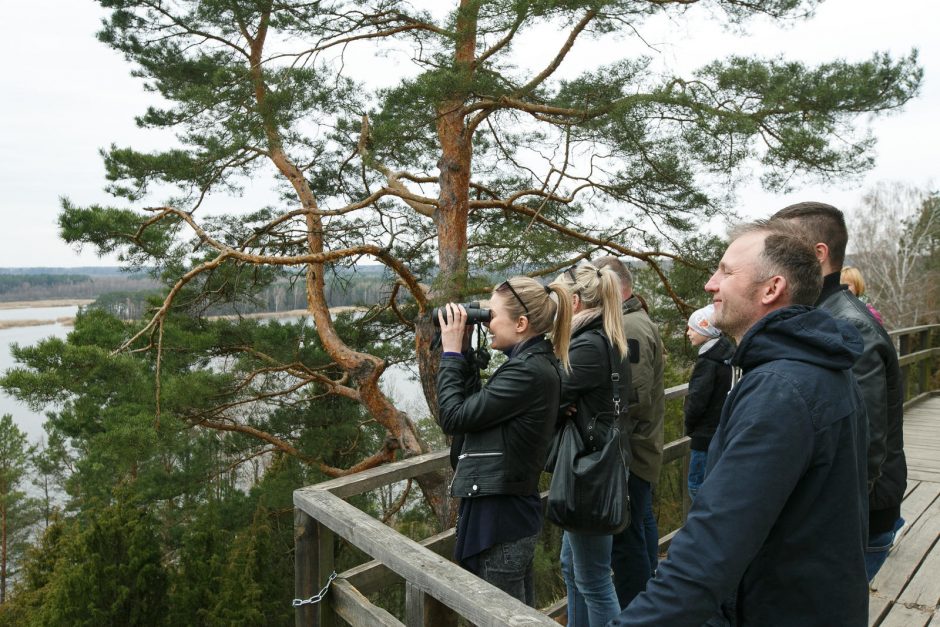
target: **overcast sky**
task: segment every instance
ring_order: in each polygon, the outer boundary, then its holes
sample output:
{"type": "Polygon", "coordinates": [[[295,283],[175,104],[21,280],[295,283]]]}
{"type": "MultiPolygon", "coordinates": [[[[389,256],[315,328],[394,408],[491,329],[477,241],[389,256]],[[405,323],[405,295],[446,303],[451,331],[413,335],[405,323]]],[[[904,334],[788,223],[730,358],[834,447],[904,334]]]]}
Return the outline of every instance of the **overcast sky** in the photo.
{"type": "MultiPolygon", "coordinates": [[[[80,254],[58,239],[56,221],[61,195],[78,204],[109,203],[99,149],[114,143],[147,150],[168,146],[172,138],[137,129],[132,119],[152,102],[122,57],[98,42],[94,36],[105,13],[92,0],[32,0],[4,3],[5,35],[0,40],[0,54],[7,60],[0,76],[0,208],[3,218],[0,240],[0,267],[113,265],[114,259],[99,259],[89,249],[80,254]]],[[[940,3],[924,0],[886,3],[881,0],[830,0],[822,3],[814,19],[784,28],[766,21],[753,24],[747,37],[726,32],[716,23],[696,17],[646,26],[642,34],[656,49],[645,49],[663,65],[686,71],[710,60],[732,54],[782,55],[813,64],[839,58],[855,61],[867,58],[876,50],[902,55],[918,47],[925,77],[920,96],[899,113],[872,122],[878,141],[876,168],[860,183],[819,188],[805,186],[786,196],[771,196],[752,184],[740,190],[737,210],[747,216],[764,216],[789,203],[809,199],[825,200],[851,212],[865,189],[880,180],[899,180],[922,186],[940,181],[940,46],[936,24],[940,22],[940,3]]],[[[625,53],[621,46],[605,50],[586,44],[576,49],[571,65],[603,55],[608,61],[625,53]]],[[[370,60],[388,76],[394,75],[395,58],[370,60]]]]}

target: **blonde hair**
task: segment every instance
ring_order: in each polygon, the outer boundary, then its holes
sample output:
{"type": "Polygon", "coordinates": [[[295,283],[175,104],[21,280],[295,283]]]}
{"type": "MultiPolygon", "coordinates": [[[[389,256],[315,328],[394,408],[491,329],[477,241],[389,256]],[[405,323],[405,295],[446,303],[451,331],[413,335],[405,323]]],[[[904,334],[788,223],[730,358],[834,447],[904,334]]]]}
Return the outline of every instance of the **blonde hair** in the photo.
{"type": "Polygon", "coordinates": [[[609,267],[600,269],[589,263],[584,263],[578,266],[570,268],[557,277],[552,285],[562,284],[573,293],[578,295],[585,309],[601,307],[604,332],[618,351],[622,358],[627,356],[628,352],[627,342],[622,323],[620,280],[615,272],[609,267]]]}
{"type": "Polygon", "coordinates": [[[524,276],[515,276],[497,286],[492,293],[502,295],[508,315],[515,319],[525,315],[533,332],[540,334],[550,334],[555,354],[565,369],[569,369],[568,349],[570,342],[572,314],[571,294],[561,285],[553,285],[546,287],[534,279],[524,276]],[[557,298],[551,299],[552,293],[557,298]]]}
{"type": "Polygon", "coordinates": [[[840,278],[840,282],[853,286],[856,297],[861,297],[865,291],[865,282],[860,272],[856,267],[846,266],[841,271],[840,278]]]}

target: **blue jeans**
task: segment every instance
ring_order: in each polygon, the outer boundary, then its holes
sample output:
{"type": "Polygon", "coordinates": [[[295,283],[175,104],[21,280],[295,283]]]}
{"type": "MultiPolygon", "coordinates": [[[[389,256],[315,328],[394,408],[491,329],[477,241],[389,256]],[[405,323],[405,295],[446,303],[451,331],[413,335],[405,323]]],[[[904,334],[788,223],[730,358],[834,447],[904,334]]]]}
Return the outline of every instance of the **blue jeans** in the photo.
{"type": "Polygon", "coordinates": [[[563,533],[561,552],[561,571],[567,587],[568,610],[568,627],[602,627],[621,612],[611,577],[611,551],[612,535],[590,535],[566,532],[563,533]]]}
{"type": "Polygon", "coordinates": [[[869,582],[874,578],[886,559],[889,552],[893,545],[896,534],[903,527],[905,520],[899,516],[892,530],[878,534],[873,535],[869,535],[867,548],[864,555],[866,571],[869,582]]]}
{"type": "Polygon", "coordinates": [[[538,533],[515,541],[497,544],[481,553],[479,557],[479,570],[476,574],[481,578],[528,605],[534,607],[533,563],[538,533]]]}
{"type": "Polygon", "coordinates": [[[628,527],[613,537],[611,564],[613,568],[613,578],[619,604],[625,608],[639,593],[644,591],[647,582],[651,577],[658,561],[658,533],[652,511],[652,487],[650,483],[630,473],[628,483],[628,491],[630,499],[631,522],[628,527]]]}
{"type": "Polygon", "coordinates": [[[707,461],[707,451],[690,450],[690,456],[688,478],[688,489],[690,497],[694,499],[704,479],[707,461]]]}

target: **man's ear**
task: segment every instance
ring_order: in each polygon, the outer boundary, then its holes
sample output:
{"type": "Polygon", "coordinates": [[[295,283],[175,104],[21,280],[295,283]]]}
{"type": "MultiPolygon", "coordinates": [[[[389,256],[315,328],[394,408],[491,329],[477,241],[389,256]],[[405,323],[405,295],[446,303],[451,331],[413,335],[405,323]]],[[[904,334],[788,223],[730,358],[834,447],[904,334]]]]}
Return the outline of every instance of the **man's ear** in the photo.
{"type": "Polygon", "coordinates": [[[822,265],[826,264],[829,260],[829,250],[828,245],[822,242],[819,242],[814,245],[814,249],[817,259],[820,263],[822,265]]]}
{"type": "Polygon", "coordinates": [[[782,305],[781,299],[785,298],[788,291],[788,287],[786,279],[783,276],[777,275],[770,278],[760,294],[762,305],[782,305]]]}

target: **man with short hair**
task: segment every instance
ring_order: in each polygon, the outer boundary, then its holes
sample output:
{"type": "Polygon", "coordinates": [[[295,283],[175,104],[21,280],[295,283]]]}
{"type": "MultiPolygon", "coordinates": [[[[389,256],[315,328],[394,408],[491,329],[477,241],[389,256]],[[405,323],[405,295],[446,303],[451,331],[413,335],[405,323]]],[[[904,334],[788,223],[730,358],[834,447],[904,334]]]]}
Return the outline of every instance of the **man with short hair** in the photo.
{"type": "Polygon", "coordinates": [[[862,355],[853,368],[866,408],[869,441],[867,467],[869,498],[869,533],[865,558],[869,582],[884,562],[897,532],[904,523],[899,511],[906,487],[907,470],[903,444],[903,392],[897,354],[893,342],[884,329],[873,317],[864,303],[854,296],[840,280],[848,237],[847,229],[842,212],[831,205],[818,202],[804,202],[789,206],[777,212],[772,218],[790,221],[797,225],[814,248],[823,277],[823,288],[815,305],[826,310],[836,318],[852,324],[861,334],[864,345],[862,355]]]}
{"type": "Polygon", "coordinates": [[[638,594],[644,590],[658,563],[658,531],[652,509],[652,487],[658,483],[662,462],[664,435],[665,400],[664,391],[664,348],[658,327],[651,320],[638,297],[633,294],[633,277],[626,265],[617,257],[605,256],[593,262],[597,268],[610,267],[620,278],[624,332],[628,340],[632,387],[630,394],[629,416],[634,426],[629,439],[632,460],[628,485],[632,511],[631,524],[613,537],[612,558],[613,579],[620,606],[625,607],[638,594]]]}
{"type": "Polygon", "coordinates": [[[676,535],[664,560],[645,590],[609,626],[701,626],[721,610],[735,625],[865,626],[869,600],[862,554],[866,529],[865,437],[858,432],[861,401],[851,368],[863,345],[856,329],[811,306],[818,294],[822,282],[813,250],[786,224],[755,223],[738,230],[705,289],[713,295],[715,325],[739,342],[731,364],[744,373],[729,394],[709,450],[707,474],[683,528],[676,535]]]}

